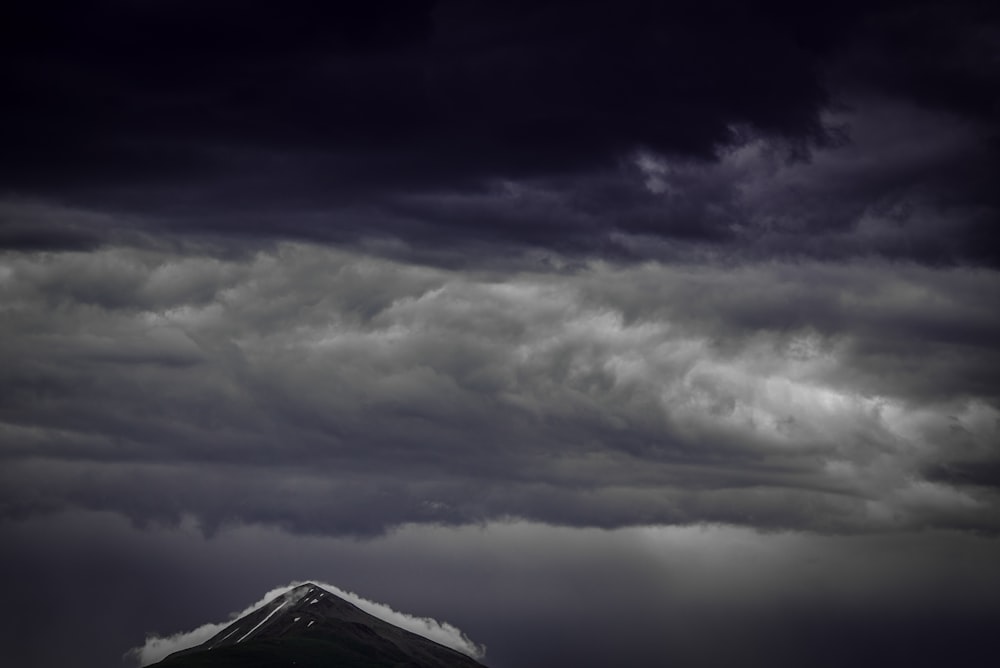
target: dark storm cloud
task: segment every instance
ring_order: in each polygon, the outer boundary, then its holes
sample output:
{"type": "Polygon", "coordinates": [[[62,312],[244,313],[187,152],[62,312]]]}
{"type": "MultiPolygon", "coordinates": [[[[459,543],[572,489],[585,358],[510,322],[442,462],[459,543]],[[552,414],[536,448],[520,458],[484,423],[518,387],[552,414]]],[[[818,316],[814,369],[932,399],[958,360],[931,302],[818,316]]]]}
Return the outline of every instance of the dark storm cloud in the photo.
{"type": "Polygon", "coordinates": [[[22,514],[69,505],[121,511],[142,522],[194,513],[212,528],[231,521],[265,521],[313,532],[374,533],[406,521],[461,523],[511,516],[590,526],[711,521],[835,531],[921,525],[995,527],[996,492],[976,477],[946,477],[940,472],[994,467],[996,459],[999,320],[989,305],[998,300],[996,276],[985,270],[892,265],[883,262],[754,264],[720,270],[703,264],[624,267],[595,262],[568,272],[473,272],[433,268],[305,245],[287,245],[241,259],[122,249],[8,256],[3,265],[3,440],[5,513],[22,514]]]}
{"type": "Polygon", "coordinates": [[[690,244],[773,253],[850,256],[873,253],[930,262],[970,260],[996,265],[997,202],[989,176],[997,171],[996,72],[990,38],[997,26],[995,12],[977,3],[846,3],[805,12],[778,3],[500,2],[378,2],[332,8],[326,3],[133,3],[36,3],[6,11],[2,189],[9,202],[38,201],[105,214],[131,213],[117,230],[85,225],[29,230],[5,213],[0,241],[9,247],[88,245],[124,228],[258,239],[291,238],[343,243],[372,239],[402,239],[414,257],[495,254],[497,245],[627,257],[690,252],[690,244]],[[773,168],[813,156],[818,163],[850,157],[852,171],[821,187],[778,180],[756,197],[731,180],[731,152],[771,145],[773,168]],[[683,166],[666,179],[638,173],[660,163],[683,166]],[[907,146],[919,153],[912,164],[899,152],[907,146]],[[828,113],[855,104],[854,116],[828,113]],[[931,40],[928,25],[948,28],[931,40]],[[890,222],[869,230],[872,217],[890,222]]]}
{"type": "Polygon", "coordinates": [[[87,6],[44,3],[13,12],[7,49],[17,59],[12,76],[16,121],[34,124],[11,133],[30,147],[47,133],[53,153],[30,151],[39,169],[24,165],[14,173],[48,180],[52,169],[69,168],[71,177],[144,176],[137,166],[190,168],[183,159],[165,160],[173,150],[203,158],[200,146],[323,149],[362,159],[349,162],[354,173],[364,175],[367,155],[379,182],[394,162],[412,179],[428,171],[450,180],[471,170],[474,177],[544,169],[573,169],[645,143],[655,149],[707,155],[728,137],[728,125],[739,121],[796,135],[815,126],[815,111],[823,100],[810,51],[796,41],[783,19],[739,10],[736,3],[652,7],[643,3],[477,3],[377,2],[345,9],[314,2],[285,3],[279,10],[265,3],[176,3],[145,5],[102,1],[87,6]],[[104,146],[113,153],[103,157],[83,151],[104,146]],[[707,64],[688,57],[695,51],[707,54],[707,64]],[[72,164],[90,164],[87,174],[79,174],[72,164]],[[154,153],[146,160],[141,153],[149,143],[154,153]],[[420,148],[436,153],[418,160],[420,148]]]}
{"type": "Polygon", "coordinates": [[[996,67],[999,10],[993,2],[962,2],[960,6],[930,2],[902,2],[891,11],[874,11],[865,16],[837,69],[848,85],[877,90],[915,102],[922,106],[948,111],[964,116],[981,118],[994,122],[1000,105],[1000,71],[996,67]]]}

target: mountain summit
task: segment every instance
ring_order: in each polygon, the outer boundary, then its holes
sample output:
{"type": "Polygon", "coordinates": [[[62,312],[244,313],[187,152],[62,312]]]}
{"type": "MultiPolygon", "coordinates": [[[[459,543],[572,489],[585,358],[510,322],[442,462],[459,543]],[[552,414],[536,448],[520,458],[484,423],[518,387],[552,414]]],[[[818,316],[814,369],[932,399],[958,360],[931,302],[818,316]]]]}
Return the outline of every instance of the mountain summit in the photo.
{"type": "Polygon", "coordinates": [[[351,603],[312,583],[305,583],[274,598],[261,607],[236,620],[201,645],[175,653],[154,665],[158,668],[273,668],[288,666],[298,668],[482,668],[482,664],[459,652],[370,615],[351,603]]]}

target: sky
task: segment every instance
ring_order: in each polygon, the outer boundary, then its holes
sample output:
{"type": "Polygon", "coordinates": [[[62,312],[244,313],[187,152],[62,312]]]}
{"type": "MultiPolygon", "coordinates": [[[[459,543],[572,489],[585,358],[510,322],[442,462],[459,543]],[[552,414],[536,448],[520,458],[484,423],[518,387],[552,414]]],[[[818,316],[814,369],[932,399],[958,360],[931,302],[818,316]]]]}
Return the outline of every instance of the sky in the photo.
{"type": "Polygon", "coordinates": [[[987,665],[1000,616],[1000,108],[1000,9],[978,0],[850,1],[819,6],[773,1],[372,0],[362,3],[159,0],[14,0],[0,9],[0,337],[0,646],[6,663],[26,668],[135,666],[136,647],[222,621],[290,582],[323,581],[482,646],[490,668],[635,665],[727,667],[987,665]]]}

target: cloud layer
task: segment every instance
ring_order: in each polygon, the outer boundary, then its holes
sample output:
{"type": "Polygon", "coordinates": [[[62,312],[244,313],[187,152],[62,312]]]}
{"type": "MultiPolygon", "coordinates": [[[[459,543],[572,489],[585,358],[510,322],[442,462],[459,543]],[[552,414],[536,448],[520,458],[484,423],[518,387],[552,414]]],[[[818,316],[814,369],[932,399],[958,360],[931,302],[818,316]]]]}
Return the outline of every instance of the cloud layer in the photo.
{"type": "Polygon", "coordinates": [[[778,262],[729,266],[591,263],[561,272],[475,272],[440,269],[343,251],[289,244],[236,259],[124,249],[6,256],[3,266],[4,336],[1,414],[4,432],[3,507],[7,515],[78,505],[124,512],[141,521],[196,513],[209,528],[237,521],[271,521],[305,531],[371,533],[404,521],[473,522],[511,516],[575,525],[616,526],[637,523],[729,522],[764,527],[840,531],[926,526],[995,528],[998,411],[996,407],[998,319],[993,309],[1000,287],[993,271],[869,262],[778,262]]]}

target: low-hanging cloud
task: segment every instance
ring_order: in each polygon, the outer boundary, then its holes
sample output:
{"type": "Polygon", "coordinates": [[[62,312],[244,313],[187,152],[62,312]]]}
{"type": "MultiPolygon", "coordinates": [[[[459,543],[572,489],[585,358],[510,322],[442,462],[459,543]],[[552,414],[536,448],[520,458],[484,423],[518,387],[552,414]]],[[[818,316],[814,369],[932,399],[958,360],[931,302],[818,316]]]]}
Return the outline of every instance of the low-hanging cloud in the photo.
{"type": "MultiPolygon", "coordinates": [[[[369,600],[331,584],[310,580],[314,584],[348,601],[368,613],[382,620],[478,659],[485,656],[485,647],[470,640],[461,630],[450,624],[426,617],[418,617],[397,611],[385,604],[369,600]]],[[[146,666],[159,661],[175,652],[193,647],[206,641],[230,624],[233,620],[244,616],[261,607],[270,601],[304,582],[296,581],[269,591],[256,602],[242,611],[232,614],[229,621],[205,624],[193,630],[165,636],[150,633],[142,646],[130,649],[125,655],[126,660],[137,662],[139,666],[146,666]]]]}

